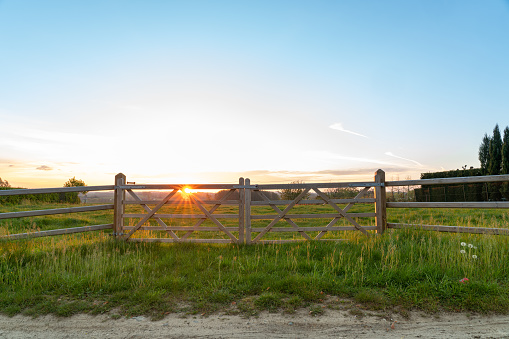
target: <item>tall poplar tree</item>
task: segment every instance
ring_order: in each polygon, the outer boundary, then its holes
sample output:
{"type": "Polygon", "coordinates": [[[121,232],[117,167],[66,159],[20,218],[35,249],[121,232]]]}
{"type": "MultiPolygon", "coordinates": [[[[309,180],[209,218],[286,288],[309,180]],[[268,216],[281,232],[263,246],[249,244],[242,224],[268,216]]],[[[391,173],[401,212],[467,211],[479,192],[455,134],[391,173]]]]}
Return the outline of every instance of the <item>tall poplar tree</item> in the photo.
{"type": "Polygon", "coordinates": [[[502,151],[502,174],[509,174],[509,127],[506,126],[504,130],[503,142],[502,151]]]}
{"type": "Polygon", "coordinates": [[[493,135],[491,139],[490,146],[490,154],[488,166],[488,175],[496,175],[500,174],[502,163],[502,141],[500,131],[497,123],[493,131],[493,135]]]}
{"type": "Polygon", "coordinates": [[[490,137],[489,137],[486,132],[483,138],[482,142],[479,148],[479,152],[478,155],[482,174],[485,175],[488,173],[488,167],[490,156],[490,137]]]}

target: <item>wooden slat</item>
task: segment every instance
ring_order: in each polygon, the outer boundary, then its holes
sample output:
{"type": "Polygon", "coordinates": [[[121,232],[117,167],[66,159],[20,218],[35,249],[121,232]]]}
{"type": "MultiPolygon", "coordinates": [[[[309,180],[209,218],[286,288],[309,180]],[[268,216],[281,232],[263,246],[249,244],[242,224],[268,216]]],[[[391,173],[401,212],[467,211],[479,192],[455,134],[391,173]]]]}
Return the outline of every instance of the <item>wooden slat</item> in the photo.
{"type": "Polygon", "coordinates": [[[397,223],[388,223],[388,228],[400,229],[407,228],[416,228],[428,230],[444,232],[461,233],[487,234],[504,235],[509,235],[509,229],[495,228],[466,227],[464,226],[454,226],[432,225],[406,224],[397,223]]]}
{"type": "Polygon", "coordinates": [[[173,243],[232,243],[236,242],[229,239],[181,239],[177,240],[172,238],[128,238],[129,242],[150,242],[173,243]]]}
{"type": "Polygon", "coordinates": [[[387,208],[467,208],[490,209],[498,209],[509,208],[509,202],[387,202],[387,208]]]}
{"type": "Polygon", "coordinates": [[[372,182],[348,182],[346,183],[313,183],[291,184],[273,184],[255,185],[257,190],[270,190],[293,189],[307,189],[305,188],[311,189],[315,187],[320,188],[333,188],[356,187],[373,187],[380,186],[380,184],[372,182]]]}
{"type": "MultiPolygon", "coordinates": [[[[239,219],[238,230],[239,234],[238,239],[239,244],[241,244],[245,243],[245,189],[239,189],[239,219]]],[[[242,178],[239,178],[239,185],[242,186],[245,184],[244,178],[240,177],[242,178]]]]}
{"type": "MultiPolygon", "coordinates": [[[[245,222],[245,242],[246,244],[250,244],[252,243],[251,224],[251,217],[252,213],[251,208],[251,202],[252,204],[251,198],[252,190],[246,188],[244,197],[245,199],[245,217],[246,215],[245,222]]],[[[245,182],[245,186],[250,186],[250,179],[246,177],[245,182]]]]}
{"type": "Polygon", "coordinates": [[[27,217],[40,216],[49,215],[84,212],[96,211],[105,210],[109,210],[114,209],[114,204],[109,204],[107,205],[98,205],[79,207],[75,207],[54,209],[42,210],[26,211],[16,212],[0,213],[0,219],[5,219],[27,217]]]}
{"type": "MultiPolygon", "coordinates": [[[[376,187],[374,191],[375,195],[375,210],[376,216],[377,234],[383,234],[387,228],[387,212],[386,187],[380,186],[381,187],[376,187]]],[[[374,178],[375,182],[380,183],[385,183],[385,172],[380,169],[375,172],[375,176],[374,178]]]]}
{"type": "MultiPolygon", "coordinates": [[[[169,226],[165,227],[159,226],[142,226],[137,230],[154,231],[164,231],[168,230],[177,231],[193,231],[191,232],[197,231],[201,232],[206,231],[214,231],[212,232],[220,231],[219,227],[215,226],[201,226],[197,229],[192,226],[169,226]]],[[[238,227],[224,227],[228,230],[233,232],[238,231],[238,227]]],[[[124,230],[130,230],[134,228],[134,226],[124,226],[124,230]]]]}
{"type": "Polygon", "coordinates": [[[467,177],[445,178],[427,179],[415,180],[393,181],[388,181],[384,184],[387,186],[407,186],[426,185],[449,184],[467,184],[471,183],[494,182],[509,182],[509,175],[494,175],[490,176],[481,176],[467,177]]]}
{"type": "Polygon", "coordinates": [[[256,186],[245,186],[247,185],[242,186],[235,184],[148,184],[144,185],[124,185],[119,188],[126,189],[131,189],[135,190],[139,189],[148,190],[171,190],[175,189],[180,190],[187,187],[191,189],[212,189],[216,190],[225,189],[229,189],[252,188],[256,188],[256,186]]]}
{"type": "MultiPolygon", "coordinates": [[[[329,199],[334,203],[338,204],[361,203],[374,203],[376,199],[372,198],[365,198],[361,199],[329,199]]],[[[267,201],[252,201],[252,206],[264,206],[273,204],[276,205],[287,205],[293,201],[291,200],[269,200],[267,201]]],[[[323,205],[326,203],[322,200],[301,200],[298,205],[323,205]]]]}
{"type": "MultiPolygon", "coordinates": [[[[357,231],[357,228],[353,226],[336,226],[332,227],[322,226],[318,226],[316,227],[298,227],[298,231],[310,232],[319,231],[317,232],[326,231],[357,231]]],[[[296,229],[289,227],[273,227],[269,232],[295,232],[296,229]]],[[[376,226],[362,226],[366,230],[376,230],[376,226]]],[[[260,232],[264,230],[264,228],[252,228],[252,232],[260,232]]],[[[319,239],[314,239],[317,240],[319,239]]]]}
{"type": "MultiPolygon", "coordinates": [[[[342,217],[343,215],[339,213],[329,213],[325,214],[289,214],[285,215],[285,218],[296,219],[306,219],[331,218],[342,217]]],[[[348,217],[363,218],[370,217],[374,217],[377,215],[374,213],[347,213],[348,217]]],[[[273,219],[279,216],[277,215],[252,215],[251,218],[252,220],[256,220],[273,219]]]]}
{"type": "MultiPolygon", "coordinates": [[[[307,240],[305,239],[294,239],[290,240],[263,240],[259,241],[259,243],[264,244],[280,244],[287,243],[302,242],[307,240]]],[[[320,242],[327,241],[335,241],[339,242],[344,241],[349,241],[346,239],[321,239],[319,240],[314,240],[317,241],[322,241],[320,242]]]]}
{"type": "MultiPolygon", "coordinates": [[[[151,217],[154,218],[177,219],[208,219],[207,215],[201,214],[155,214],[151,217]]],[[[236,219],[240,218],[238,214],[214,214],[215,217],[221,219],[236,219]]],[[[141,214],[133,213],[126,213],[123,218],[143,218],[148,214],[139,213],[141,214]]]]}
{"type": "Polygon", "coordinates": [[[43,231],[36,232],[15,234],[11,234],[6,236],[1,236],[0,238],[13,239],[36,238],[40,237],[53,236],[67,234],[79,233],[99,230],[112,229],[114,225],[112,224],[104,224],[100,225],[97,225],[78,227],[64,229],[60,229],[43,231]]]}
{"type": "MultiPolygon", "coordinates": [[[[213,205],[217,204],[226,205],[238,205],[240,204],[240,200],[229,200],[222,202],[219,201],[221,200],[204,200],[203,199],[202,204],[207,205],[213,205]]],[[[129,200],[124,202],[125,205],[139,205],[143,204],[148,205],[156,205],[161,201],[159,200],[143,200],[135,201],[129,200]]],[[[166,205],[181,205],[184,199],[176,198],[178,199],[172,199],[167,202],[166,205]]]]}
{"type": "Polygon", "coordinates": [[[86,192],[93,191],[112,190],[116,187],[113,185],[105,185],[103,186],[90,186],[68,187],[51,188],[29,189],[20,189],[0,190],[0,196],[5,196],[33,194],[60,193],[63,192],[81,192],[88,191],[86,192]]]}

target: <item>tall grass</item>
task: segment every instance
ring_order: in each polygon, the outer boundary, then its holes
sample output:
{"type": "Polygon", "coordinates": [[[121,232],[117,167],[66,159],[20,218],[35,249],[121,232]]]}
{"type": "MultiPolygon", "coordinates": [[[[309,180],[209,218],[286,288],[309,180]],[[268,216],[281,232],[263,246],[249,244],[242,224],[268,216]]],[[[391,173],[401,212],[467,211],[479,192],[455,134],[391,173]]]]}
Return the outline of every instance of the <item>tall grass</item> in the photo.
{"type": "MultiPolygon", "coordinates": [[[[157,318],[169,312],[208,313],[220,309],[251,314],[263,310],[292,310],[322,302],[324,295],[346,297],[375,309],[398,308],[432,311],[440,310],[506,313],[509,309],[509,236],[449,234],[407,229],[388,231],[384,235],[367,238],[359,232],[344,232],[345,242],[312,242],[243,246],[236,245],[132,243],[114,240],[106,232],[0,242],[0,312],[12,315],[20,313],[31,315],[50,313],[64,316],[80,312],[101,313],[108,312],[114,315],[128,315],[145,314],[157,318]],[[468,283],[459,282],[468,277],[468,283]]],[[[462,212],[450,211],[434,220],[449,224],[467,221],[473,226],[489,227],[496,223],[498,228],[507,220],[503,211],[479,211],[467,216],[462,212]]],[[[34,218],[27,221],[3,221],[0,226],[13,231],[40,222],[34,218]]],[[[400,219],[422,219],[427,214],[400,210],[400,219]]],[[[100,213],[70,223],[95,222],[102,223],[100,213]]],[[[61,228],[66,219],[54,217],[52,224],[40,226],[61,228]]],[[[388,218],[396,218],[393,211],[388,218]]]]}

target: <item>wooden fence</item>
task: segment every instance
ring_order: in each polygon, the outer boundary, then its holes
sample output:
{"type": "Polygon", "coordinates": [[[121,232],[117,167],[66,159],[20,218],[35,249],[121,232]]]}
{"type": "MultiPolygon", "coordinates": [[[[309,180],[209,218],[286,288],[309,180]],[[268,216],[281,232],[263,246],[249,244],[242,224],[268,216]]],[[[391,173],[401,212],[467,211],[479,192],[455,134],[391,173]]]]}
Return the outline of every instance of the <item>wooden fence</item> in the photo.
{"type": "MultiPolygon", "coordinates": [[[[0,213],[0,220],[5,219],[39,216],[96,211],[115,209],[113,204],[99,205],[74,207],[40,210],[3,213],[0,213]]],[[[114,185],[108,185],[104,186],[65,187],[57,188],[27,189],[0,190],[0,196],[25,195],[39,194],[56,193],[81,192],[112,190],[116,189],[114,185]]],[[[113,227],[113,223],[109,224],[95,225],[88,226],[34,232],[7,235],[0,238],[16,239],[41,237],[84,232],[99,230],[110,229],[113,227]]]]}
{"type": "Polygon", "coordinates": [[[0,192],[0,196],[65,192],[74,192],[114,190],[114,204],[76,207],[31,211],[0,213],[0,219],[4,219],[105,210],[113,210],[113,223],[29,233],[11,234],[3,237],[13,239],[56,235],[110,229],[117,238],[130,241],[165,242],[238,243],[248,244],[293,241],[293,240],[266,239],[266,235],[289,231],[304,240],[342,240],[329,237],[323,238],[327,234],[336,234],[340,231],[358,231],[367,236],[384,233],[388,228],[398,229],[412,227],[445,232],[509,234],[509,229],[456,226],[387,223],[387,208],[509,208],[509,202],[466,202],[462,203],[434,202],[386,202],[386,188],[393,186],[410,186],[489,182],[509,182],[509,175],[396,181],[385,181],[385,171],[378,170],[372,182],[331,183],[309,183],[258,185],[251,184],[249,179],[240,178],[238,184],[162,185],[142,185],[128,184],[123,173],[116,176],[114,185],[61,188],[7,190],[0,192]],[[184,201],[182,197],[176,199],[186,187],[195,190],[227,190],[226,194],[219,199],[202,199],[190,193],[184,201]],[[359,194],[349,199],[333,199],[328,196],[326,189],[356,188],[359,194]],[[272,190],[284,191],[288,189],[301,190],[293,200],[271,200],[266,192],[272,190]],[[310,205],[327,206],[331,212],[325,213],[294,213],[294,208],[300,205],[310,205]],[[163,200],[142,200],[136,192],[140,190],[166,190],[163,200]],[[200,213],[183,213],[173,209],[171,213],[165,213],[164,208],[172,205],[178,207],[184,203],[200,213]],[[357,204],[374,204],[373,212],[355,213],[350,210],[357,204]],[[310,226],[298,226],[307,219],[322,220],[310,226]],[[174,220],[192,221],[191,225],[173,225],[174,220]],[[270,207],[272,214],[258,212],[258,207],[270,207]],[[359,219],[370,219],[373,223],[364,226],[359,219]],[[337,226],[339,220],[346,220],[349,225],[337,226]],[[312,192],[317,195],[315,199],[308,199],[307,195],[312,192]],[[222,212],[221,207],[233,207],[227,212],[222,212]],[[252,200],[253,193],[263,200],[252,200]],[[372,188],[374,197],[367,196],[372,188]],[[196,233],[206,237],[195,238],[196,233]],[[318,226],[324,219],[326,224],[318,226]],[[139,209],[133,211],[131,207],[139,209]]]}

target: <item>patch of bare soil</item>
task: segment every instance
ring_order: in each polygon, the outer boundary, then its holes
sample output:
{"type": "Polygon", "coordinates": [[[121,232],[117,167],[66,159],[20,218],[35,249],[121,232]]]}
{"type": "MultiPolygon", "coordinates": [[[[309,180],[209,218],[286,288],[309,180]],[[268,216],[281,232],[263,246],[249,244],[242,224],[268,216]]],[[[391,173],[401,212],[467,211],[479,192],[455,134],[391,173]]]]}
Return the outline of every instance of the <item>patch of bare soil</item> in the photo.
{"type": "Polygon", "coordinates": [[[501,315],[488,316],[457,314],[426,315],[412,312],[407,320],[399,315],[387,316],[371,314],[354,315],[349,312],[338,310],[328,310],[320,316],[311,316],[307,310],[300,310],[291,315],[262,312],[259,316],[246,318],[237,315],[185,316],[171,313],[162,320],[154,321],[142,316],[115,320],[108,316],[77,315],[69,318],[60,318],[49,316],[34,318],[23,316],[8,317],[0,315],[0,338],[50,338],[54,339],[67,338],[342,338],[495,338],[509,338],[509,317],[501,315]]]}

